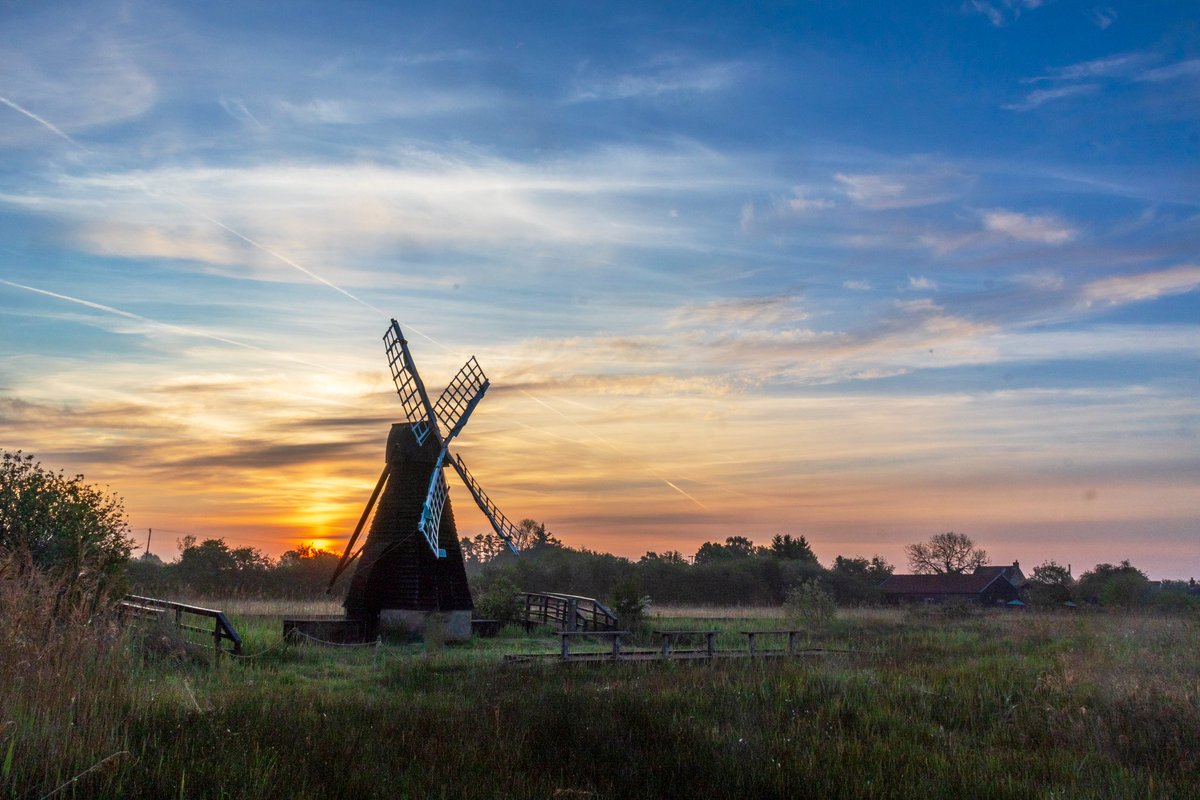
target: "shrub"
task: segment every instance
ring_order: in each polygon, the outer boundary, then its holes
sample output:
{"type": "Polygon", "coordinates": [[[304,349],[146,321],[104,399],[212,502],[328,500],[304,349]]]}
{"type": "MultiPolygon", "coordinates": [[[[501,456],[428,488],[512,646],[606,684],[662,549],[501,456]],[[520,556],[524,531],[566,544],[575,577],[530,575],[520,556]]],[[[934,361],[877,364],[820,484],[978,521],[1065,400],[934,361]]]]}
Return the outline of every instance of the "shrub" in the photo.
{"type": "Polygon", "coordinates": [[[523,609],[519,590],[515,583],[506,577],[499,577],[493,581],[480,593],[475,602],[475,613],[478,618],[496,620],[502,625],[517,623],[521,620],[523,609]]]}
{"type": "Polygon", "coordinates": [[[784,604],[785,615],[789,620],[814,624],[825,623],[833,617],[836,608],[832,595],[815,579],[806,579],[797,583],[788,591],[784,604]]]}
{"type": "Polygon", "coordinates": [[[622,626],[629,630],[637,630],[641,625],[650,604],[650,598],[641,594],[636,576],[630,575],[616,579],[613,584],[610,594],[610,603],[612,610],[618,617],[622,626]]]}

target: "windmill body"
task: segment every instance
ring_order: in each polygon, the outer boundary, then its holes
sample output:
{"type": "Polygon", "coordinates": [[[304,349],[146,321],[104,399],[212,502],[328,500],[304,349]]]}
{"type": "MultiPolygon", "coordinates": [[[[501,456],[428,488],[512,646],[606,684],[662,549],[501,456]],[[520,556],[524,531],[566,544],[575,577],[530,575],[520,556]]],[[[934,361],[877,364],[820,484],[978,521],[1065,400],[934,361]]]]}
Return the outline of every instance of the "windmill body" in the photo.
{"type": "Polygon", "coordinates": [[[389,363],[407,421],[393,425],[388,437],[385,467],[330,582],[330,588],[351,563],[358,562],[344,602],[347,617],[375,626],[421,629],[433,615],[442,623],[448,640],[468,638],[473,607],[444,472],[445,465],[452,466],[499,536],[516,552],[515,526],[495,506],[460,458],[449,453],[450,442],[458,435],[490,384],[473,356],[449,384],[436,403],[431,403],[398,325],[394,319],[384,338],[389,363]],[[368,520],[372,522],[365,542],[356,553],[354,548],[368,520]]]}
{"type": "Polygon", "coordinates": [[[343,604],[348,618],[378,621],[381,626],[420,630],[430,614],[442,620],[449,639],[468,638],[473,607],[451,505],[447,501],[440,520],[437,545],[446,554],[439,559],[418,529],[431,475],[437,461],[438,449],[432,440],[418,446],[408,424],[396,424],[388,437],[386,458],[390,477],[378,498],[371,525],[343,604]]]}

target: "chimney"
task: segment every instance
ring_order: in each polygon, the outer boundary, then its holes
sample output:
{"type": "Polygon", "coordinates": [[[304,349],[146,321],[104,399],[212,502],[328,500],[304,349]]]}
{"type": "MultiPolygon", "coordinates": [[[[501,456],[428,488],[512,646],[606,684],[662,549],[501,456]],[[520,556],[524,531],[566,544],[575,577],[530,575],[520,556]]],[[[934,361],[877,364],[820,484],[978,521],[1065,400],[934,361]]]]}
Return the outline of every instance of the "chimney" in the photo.
{"type": "Polygon", "coordinates": [[[1016,569],[1020,569],[1019,561],[1015,559],[1014,558],[1013,567],[1016,569]]]}

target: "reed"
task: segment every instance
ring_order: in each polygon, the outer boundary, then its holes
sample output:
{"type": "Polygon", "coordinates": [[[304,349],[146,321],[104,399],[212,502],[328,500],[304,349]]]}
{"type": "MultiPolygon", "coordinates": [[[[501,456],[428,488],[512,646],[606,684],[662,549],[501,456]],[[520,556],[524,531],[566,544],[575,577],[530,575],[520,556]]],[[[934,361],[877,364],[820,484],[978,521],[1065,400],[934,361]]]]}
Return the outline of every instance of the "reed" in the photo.
{"type": "MultiPolygon", "coordinates": [[[[555,650],[555,637],[507,630],[495,639],[429,650],[417,642],[392,642],[380,649],[280,648],[277,619],[238,617],[251,659],[224,659],[217,667],[163,658],[138,659],[84,625],[68,653],[62,640],[34,648],[46,656],[18,690],[4,689],[4,748],[17,741],[5,791],[9,797],[76,796],[327,798],[350,797],[544,798],[551,797],[907,797],[1190,797],[1200,778],[1195,742],[1200,740],[1200,626],[1188,618],[1127,615],[985,614],[956,620],[884,610],[845,612],[809,632],[809,645],[857,652],[818,657],[705,663],[505,664],[503,653],[555,650]],[[73,703],[62,698],[67,684],[82,687],[73,703]]],[[[676,627],[721,627],[723,648],[745,643],[738,630],[778,627],[777,617],[705,609],[698,616],[669,618],[676,627]]]]}

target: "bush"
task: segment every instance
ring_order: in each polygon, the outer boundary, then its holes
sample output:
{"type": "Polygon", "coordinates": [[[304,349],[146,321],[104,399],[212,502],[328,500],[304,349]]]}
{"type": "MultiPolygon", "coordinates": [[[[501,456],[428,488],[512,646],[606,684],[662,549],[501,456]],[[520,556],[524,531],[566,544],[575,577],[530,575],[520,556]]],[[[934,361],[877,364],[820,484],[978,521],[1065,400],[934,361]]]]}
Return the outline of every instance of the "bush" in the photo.
{"type": "Polygon", "coordinates": [[[610,605],[612,610],[618,617],[622,627],[631,631],[640,628],[650,604],[650,598],[641,594],[636,576],[631,575],[616,579],[613,584],[610,595],[610,605]]]}
{"type": "Polygon", "coordinates": [[[475,613],[478,618],[496,620],[502,625],[518,623],[523,616],[523,607],[518,586],[506,577],[499,577],[488,584],[487,588],[480,592],[475,602],[475,613]]]}
{"type": "Polygon", "coordinates": [[[788,591],[784,604],[785,615],[790,621],[819,624],[829,621],[834,615],[836,608],[832,595],[822,587],[821,583],[815,579],[806,579],[797,583],[788,591]]]}

